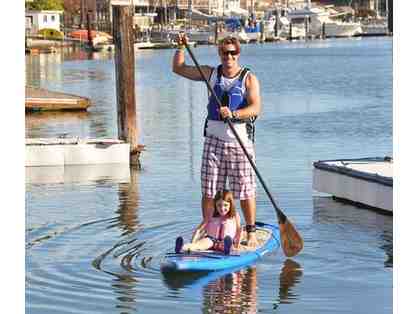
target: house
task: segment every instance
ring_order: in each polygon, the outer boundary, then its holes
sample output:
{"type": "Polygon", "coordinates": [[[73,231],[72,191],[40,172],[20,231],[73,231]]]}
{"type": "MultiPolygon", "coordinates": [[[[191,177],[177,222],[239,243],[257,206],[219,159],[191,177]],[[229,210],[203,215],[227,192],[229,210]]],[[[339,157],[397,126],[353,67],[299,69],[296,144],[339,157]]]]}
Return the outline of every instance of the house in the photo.
{"type": "Polygon", "coordinates": [[[44,10],[40,11],[25,11],[25,26],[27,34],[37,34],[41,30],[46,28],[50,29],[54,29],[60,32],[60,19],[62,15],[63,11],[55,11],[44,10]]]}

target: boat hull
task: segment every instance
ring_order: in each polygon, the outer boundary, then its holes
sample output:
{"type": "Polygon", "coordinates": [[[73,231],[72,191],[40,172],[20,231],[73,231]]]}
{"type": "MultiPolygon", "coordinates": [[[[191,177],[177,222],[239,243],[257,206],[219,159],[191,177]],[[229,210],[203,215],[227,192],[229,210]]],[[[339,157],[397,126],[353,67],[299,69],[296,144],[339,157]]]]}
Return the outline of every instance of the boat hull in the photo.
{"type": "Polygon", "coordinates": [[[314,162],[313,177],[313,188],[317,191],[333,195],[336,199],[346,200],[352,203],[358,204],[392,213],[393,209],[393,180],[392,169],[393,163],[391,158],[374,157],[372,158],[365,158],[338,160],[330,160],[314,162]]]}

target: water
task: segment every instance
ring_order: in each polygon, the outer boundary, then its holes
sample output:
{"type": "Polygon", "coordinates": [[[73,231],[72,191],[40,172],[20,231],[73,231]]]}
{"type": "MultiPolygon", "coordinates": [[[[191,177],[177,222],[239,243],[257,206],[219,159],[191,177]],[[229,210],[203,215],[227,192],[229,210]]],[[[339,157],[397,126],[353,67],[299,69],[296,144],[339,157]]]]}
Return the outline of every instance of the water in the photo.
{"type": "MultiPolygon", "coordinates": [[[[200,159],[203,140],[202,132],[207,92],[203,84],[182,79],[170,72],[172,51],[139,51],[136,57],[136,91],[141,144],[145,144],[148,150],[141,155],[142,170],[119,167],[97,166],[26,169],[26,306],[28,313],[279,313],[392,313],[393,263],[393,217],[334,201],[312,190],[312,162],[321,159],[350,158],[392,155],[392,42],[389,37],[244,46],[241,61],[255,72],[261,83],[263,112],[257,122],[256,145],[258,167],[272,193],[305,240],[305,249],[296,257],[287,260],[280,249],[253,265],[230,274],[215,274],[203,276],[164,277],[158,269],[163,253],[173,248],[175,236],[182,235],[189,239],[193,226],[200,220],[200,159]]],[[[64,134],[83,137],[117,137],[113,55],[106,53],[89,55],[79,51],[68,51],[64,53],[26,57],[26,75],[28,84],[90,97],[94,103],[87,113],[39,113],[26,115],[26,137],[52,137],[64,134]]],[[[259,184],[257,217],[259,221],[276,222],[274,210],[259,184]]],[[[201,64],[216,65],[216,48],[203,46],[193,50],[201,64]]]]}

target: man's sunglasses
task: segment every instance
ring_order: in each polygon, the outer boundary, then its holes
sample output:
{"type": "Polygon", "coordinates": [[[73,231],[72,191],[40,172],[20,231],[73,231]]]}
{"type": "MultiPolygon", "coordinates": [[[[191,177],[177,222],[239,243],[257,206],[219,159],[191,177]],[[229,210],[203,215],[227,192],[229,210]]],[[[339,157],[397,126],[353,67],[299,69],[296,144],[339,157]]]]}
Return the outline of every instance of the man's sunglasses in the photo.
{"type": "Polygon", "coordinates": [[[230,54],[232,56],[238,55],[240,53],[236,50],[226,50],[228,51],[223,50],[222,52],[223,56],[228,56],[230,54]]]}

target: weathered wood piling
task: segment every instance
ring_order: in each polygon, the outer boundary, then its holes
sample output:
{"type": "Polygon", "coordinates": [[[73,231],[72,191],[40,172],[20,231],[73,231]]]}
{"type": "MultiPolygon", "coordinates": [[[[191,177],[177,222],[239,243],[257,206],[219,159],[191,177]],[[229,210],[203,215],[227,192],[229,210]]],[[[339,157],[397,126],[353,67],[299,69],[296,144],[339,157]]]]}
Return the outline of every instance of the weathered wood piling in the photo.
{"type": "Polygon", "coordinates": [[[135,91],[135,66],[134,45],[133,22],[132,11],[128,5],[124,5],[122,1],[118,1],[123,4],[117,5],[113,4],[112,8],[113,20],[113,34],[115,49],[115,62],[117,106],[118,138],[127,142],[130,144],[130,161],[131,165],[139,165],[139,155],[143,146],[138,145],[138,138],[135,91]]]}
{"type": "Polygon", "coordinates": [[[278,9],[277,9],[274,11],[275,17],[274,33],[274,37],[276,38],[278,37],[279,21],[279,16],[278,9]]]}

